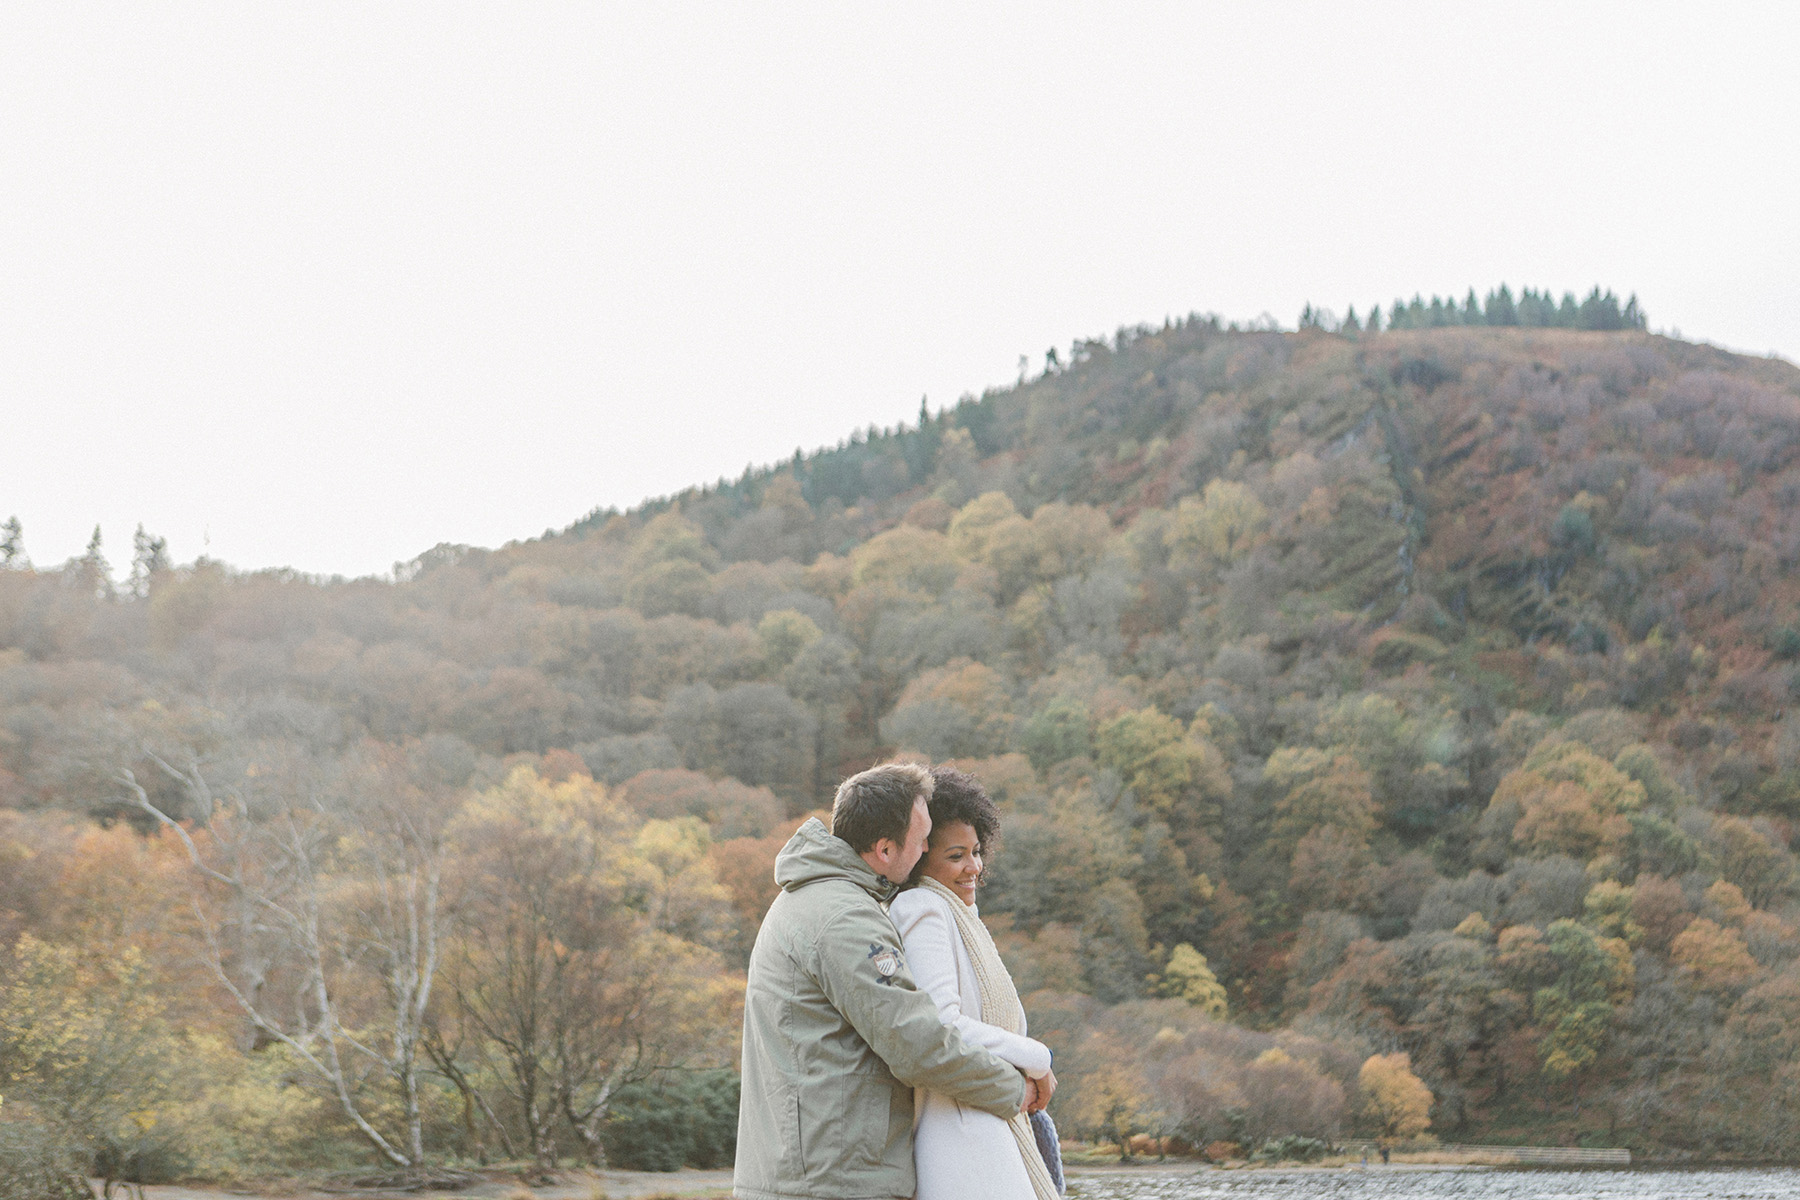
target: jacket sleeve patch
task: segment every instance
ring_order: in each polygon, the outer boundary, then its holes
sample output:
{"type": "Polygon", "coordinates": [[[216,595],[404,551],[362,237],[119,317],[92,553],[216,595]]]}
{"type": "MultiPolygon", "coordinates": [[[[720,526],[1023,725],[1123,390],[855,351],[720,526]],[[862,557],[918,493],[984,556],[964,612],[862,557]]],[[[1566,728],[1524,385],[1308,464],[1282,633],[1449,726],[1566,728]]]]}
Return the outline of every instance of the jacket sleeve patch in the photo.
{"type": "Polygon", "coordinates": [[[874,966],[880,983],[886,985],[893,984],[903,961],[901,953],[897,948],[892,948],[876,943],[871,943],[866,958],[874,966]]]}

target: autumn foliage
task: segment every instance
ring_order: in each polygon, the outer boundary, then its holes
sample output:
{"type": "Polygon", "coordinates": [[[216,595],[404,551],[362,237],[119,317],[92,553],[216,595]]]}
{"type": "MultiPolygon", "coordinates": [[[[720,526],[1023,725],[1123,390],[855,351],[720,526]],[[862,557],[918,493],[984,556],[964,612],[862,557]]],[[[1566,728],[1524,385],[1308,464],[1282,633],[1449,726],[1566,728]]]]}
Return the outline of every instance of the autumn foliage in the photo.
{"type": "Polygon", "coordinates": [[[383,579],[337,580],[168,562],[144,540],[130,585],[113,587],[101,544],[62,567],[29,564],[30,530],[9,529],[0,585],[0,929],[5,1121],[42,1122],[85,1086],[102,1032],[143,1046],[142,1097],[80,1109],[82,1145],[188,1156],[196,1173],[416,1157],[579,1160],[605,1151],[610,1103],[686,1095],[671,1069],[730,1065],[731,1007],[783,839],[850,772],[896,753],[956,762],[987,780],[1005,819],[981,903],[1063,1078],[1067,1125],[1129,1148],[1134,1135],[1256,1148],[1281,1136],[1406,1135],[1420,1117],[1456,1141],[1613,1139],[1687,1155],[1800,1156],[1794,997],[1800,935],[1800,376],[1791,365],[1648,334],[1636,308],[1599,291],[1565,305],[1540,293],[1398,307],[1399,330],[1322,317],[1289,334],[1196,317],[1079,342],[1041,374],[825,449],[499,549],[436,546],[383,579]],[[70,996],[64,1059],[20,1031],[59,1004],[70,996]],[[170,1143],[128,1140],[130,1114],[155,1110],[170,1143]]]}

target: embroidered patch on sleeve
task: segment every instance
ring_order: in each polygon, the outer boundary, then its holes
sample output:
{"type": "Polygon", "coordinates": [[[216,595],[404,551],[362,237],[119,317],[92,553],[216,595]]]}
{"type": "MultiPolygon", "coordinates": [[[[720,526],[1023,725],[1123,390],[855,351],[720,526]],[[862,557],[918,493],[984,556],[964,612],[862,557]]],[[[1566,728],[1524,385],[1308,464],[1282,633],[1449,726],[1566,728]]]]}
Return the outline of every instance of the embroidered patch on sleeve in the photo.
{"type": "Polygon", "coordinates": [[[886,986],[893,983],[902,963],[902,958],[899,950],[876,943],[871,943],[869,951],[866,957],[873,965],[878,975],[878,981],[886,986]]]}

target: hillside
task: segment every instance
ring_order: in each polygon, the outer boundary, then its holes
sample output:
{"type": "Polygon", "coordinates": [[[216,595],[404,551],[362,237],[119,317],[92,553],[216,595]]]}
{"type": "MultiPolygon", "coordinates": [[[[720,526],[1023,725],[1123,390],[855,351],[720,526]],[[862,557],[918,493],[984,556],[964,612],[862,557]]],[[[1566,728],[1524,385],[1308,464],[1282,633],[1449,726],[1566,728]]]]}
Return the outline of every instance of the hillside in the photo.
{"type": "MultiPolygon", "coordinates": [[[[57,814],[150,831],[122,770],[167,813],[199,818],[196,780],[274,813],[317,780],[384,753],[451,798],[587,779],[631,828],[685,828],[693,917],[657,919],[730,981],[768,895],[767,864],[793,820],[826,802],[841,775],[900,751],[969,765],[1004,802],[1005,837],[984,907],[1066,1075],[1058,1119],[1089,1132],[1157,1130],[1200,1144],[1363,1130],[1358,1067],[1399,1050],[1434,1094],[1433,1130],[1454,1141],[1591,1139],[1667,1154],[1800,1157],[1793,1093],[1800,1070],[1800,723],[1788,711],[1800,674],[1800,369],[1637,331],[1468,326],[1248,332],[1197,319],[1079,344],[1040,376],[811,455],[497,551],[439,546],[390,581],[332,582],[145,558],[133,589],[115,595],[97,563],[0,571],[0,807],[0,861],[37,863],[0,881],[0,936],[68,937],[83,831],[57,814]]],[[[431,1136],[463,1149],[449,1071],[431,1136]]]]}

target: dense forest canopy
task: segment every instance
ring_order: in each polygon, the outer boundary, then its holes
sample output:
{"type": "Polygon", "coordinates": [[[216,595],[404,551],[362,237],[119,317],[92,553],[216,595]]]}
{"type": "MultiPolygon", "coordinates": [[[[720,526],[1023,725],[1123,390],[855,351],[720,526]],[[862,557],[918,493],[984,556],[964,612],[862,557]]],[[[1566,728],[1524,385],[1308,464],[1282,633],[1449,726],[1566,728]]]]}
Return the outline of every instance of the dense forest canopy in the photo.
{"type": "Polygon", "coordinates": [[[784,835],[849,772],[898,753],[959,762],[985,779],[1007,818],[984,907],[1066,1079],[1058,1117],[1087,1135],[1172,1134],[1195,1144],[1413,1131],[1422,1123],[1455,1140],[1597,1141],[1668,1154],[1800,1156],[1800,719],[1788,712],[1800,682],[1800,370],[1647,333],[1637,302],[1497,290],[1485,300],[1396,303],[1383,322],[1311,312],[1294,333],[1193,318],[1078,343],[1034,377],[824,450],[498,550],[437,546],[384,582],[170,564],[155,538],[140,536],[129,584],[115,588],[100,545],[58,570],[29,569],[15,523],[0,579],[0,940],[8,949],[0,1028],[8,1098],[82,1087],[82,1072],[29,1053],[20,1013],[59,993],[128,1007],[146,1056],[164,1063],[182,1038],[220,1085],[148,1071],[176,1129],[240,1100],[193,1160],[323,1152],[271,1131],[304,1108],[306,1137],[357,1154],[596,1154],[688,1069],[729,1064],[733,995],[784,835]],[[429,999],[405,991],[423,968],[368,888],[428,879],[444,948],[429,999]],[[342,1074],[355,1106],[305,1057],[362,1028],[397,1026],[415,1042],[342,1074]],[[610,1013],[584,1053],[518,1045],[521,993],[549,1014],[610,1013]],[[292,896],[302,878],[312,907],[349,931],[327,946],[236,911],[244,896],[292,896]],[[259,996],[329,979],[342,1003],[258,1015],[259,996]],[[667,1003],[663,1028],[631,1028],[631,1002],[667,1003]],[[552,966],[520,983],[521,954],[545,946],[552,966]]]}

